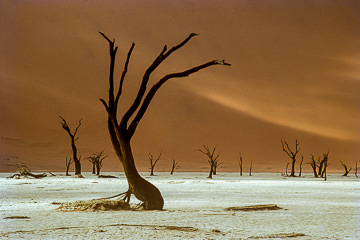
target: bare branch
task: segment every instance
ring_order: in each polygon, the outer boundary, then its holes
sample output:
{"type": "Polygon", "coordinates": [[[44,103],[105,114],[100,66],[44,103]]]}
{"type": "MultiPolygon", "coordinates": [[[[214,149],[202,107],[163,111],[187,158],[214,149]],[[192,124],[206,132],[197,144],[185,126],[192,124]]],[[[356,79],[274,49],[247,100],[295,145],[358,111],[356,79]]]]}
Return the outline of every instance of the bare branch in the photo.
{"type": "Polygon", "coordinates": [[[211,66],[216,65],[223,65],[230,66],[230,64],[226,63],[225,64],[225,60],[214,60],[195,67],[182,72],[174,73],[169,74],[160,79],[156,84],[154,84],[145,98],[137,114],[130,125],[128,131],[129,129],[129,136],[132,137],[135,131],[138,124],[144,115],[149,105],[156,93],[164,83],[170,79],[175,78],[181,78],[186,77],[194,73],[211,66]]]}
{"type": "MultiPolygon", "coordinates": [[[[79,121],[78,126],[77,126],[73,135],[75,137],[79,128],[81,125],[83,119],[81,118],[79,121]]],[[[77,139],[78,139],[78,138],[77,137],[77,139]]]]}
{"type": "Polygon", "coordinates": [[[131,116],[133,115],[140,105],[143,98],[145,94],[147,84],[149,80],[151,73],[169,56],[174,52],[183,46],[193,37],[197,35],[192,33],[185,40],[179,44],[170,49],[168,52],[166,52],[167,48],[166,44],[162,51],[145,72],[137,95],[133,103],[128,110],[124,115],[120,123],[120,127],[123,128],[127,129],[128,122],[131,116]]]}
{"type": "Polygon", "coordinates": [[[132,52],[135,46],[135,43],[133,42],[128,52],[127,57],[122,74],[120,80],[119,88],[115,99],[114,109],[116,112],[117,108],[119,99],[121,94],[122,94],[122,90],[125,77],[127,72],[128,66],[132,52]]]}

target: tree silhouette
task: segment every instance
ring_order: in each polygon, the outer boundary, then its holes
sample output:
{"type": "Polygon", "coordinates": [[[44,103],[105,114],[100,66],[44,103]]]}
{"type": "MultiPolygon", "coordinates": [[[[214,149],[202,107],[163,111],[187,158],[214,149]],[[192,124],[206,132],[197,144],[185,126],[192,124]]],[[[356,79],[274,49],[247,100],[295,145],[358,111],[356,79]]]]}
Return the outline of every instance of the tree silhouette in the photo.
{"type": "Polygon", "coordinates": [[[282,146],[283,151],[290,157],[292,161],[291,162],[291,172],[289,176],[291,177],[295,177],[295,171],[296,155],[299,153],[300,149],[298,146],[299,144],[297,140],[296,139],[295,146],[295,150],[291,150],[289,146],[285,140],[284,142],[282,138],[281,140],[282,146]]]}
{"type": "Polygon", "coordinates": [[[239,167],[239,173],[241,177],[243,173],[243,160],[241,155],[240,153],[240,157],[238,161],[239,167]]]}
{"type": "Polygon", "coordinates": [[[72,159],[71,158],[70,156],[69,160],[66,156],[66,176],[70,176],[69,171],[69,170],[71,163],[73,163],[72,159]]]}
{"type": "Polygon", "coordinates": [[[205,68],[216,65],[231,65],[222,60],[214,60],[184,71],[167,74],[161,78],[147,91],[147,86],[152,73],[172,54],[189,42],[196,34],[192,33],[187,38],[177,45],[169,49],[165,45],[159,54],[146,70],[142,78],[139,89],[135,98],[130,106],[119,121],[118,118],[118,105],[123,89],[123,85],[126,75],[131,55],[135,45],[134,42],[130,47],[120,79],[117,92],[114,89],[114,75],[115,59],[118,48],[115,44],[115,39],[111,40],[103,33],[99,32],[104,39],[108,42],[109,46],[110,59],[109,82],[109,91],[108,101],[100,99],[106,109],[108,117],[108,128],[112,144],[115,151],[122,164],[128,183],[129,187],[127,191],[119,195],[124,195],[124,200],[129,202],[132,194],[143,203],[140,205],[145,209],[152,210],[150,209],[158,210],[163,208],[164,202],[163,198],[158,188],[140,176],[136,168],[131,146],[130,142],[137,128],[154,96],[160,88],[165,83],[170,79],[186,77],[205,68]]]}
{"type": "Polygon", "coordinates": [[[343,176],[348,176],[349,172],[351,171],[351,166],[349,169],[348,166],[346,164],[341,161],[340,162],[343,167],[345,172],[344,172],[343,176]]]}
{"type": "Polygon", "coordinates": [[[208,146],[204,145],[203,146],[204,150],[200,149],[196,150],[202,153],[208,157],[208,162],[210,166],[210,170],[208,178],[212,178],[214,172],[214,168],[216,163],[217,162],[220,155],[219,154],[218,152],[216,155],[216,147],[215,145],[211,151],[208,146]]]}
{"type": "Polygon", "coordinates": [[[155,166],[159,160],[162,154],[162,153],[161,151],[159,155],[154,161],[154,158],[152,154],[150,153],[148,153],[148,157],[150,162],[150,176],[154,176],[154,170],[155,166]]]}
{"type": "Polygon", "coordinates": [[[175,169],[179,168],[179,164],[178,166],[179,162],[178,162],[174,159],[172,159],[172,165],[170,173],[172,175],[175,169]]]}
{"type": "Polygon", "coordinates": [[[109,156],[103,156],[103,152],[105,151],[101,151],[100,153],[95,153],[90,156],[86,158],[91,164],[92,162],[92,174],[100,175],[100,172],[102,167],[102,163],[104,159],[108,157],[109,156]]]}
{"type": "Polygon", "coordinates": [[[81,166],[80,157],[77,156],[77,148],[75,144],[75,143],[78,139],[78,137],[76,137],[77,134],[82,122],[82,119],[79,120],[77,127],[76,127],[74,132],[72,133],[66,121],[63,117],[59,116],[59,117],[62,121],[61,122],[62,127],[68,134],[71,140],[71,144],[73,155],[73,159],[72,157],[75,167],[75,175],[81,175],[81,166]]]}

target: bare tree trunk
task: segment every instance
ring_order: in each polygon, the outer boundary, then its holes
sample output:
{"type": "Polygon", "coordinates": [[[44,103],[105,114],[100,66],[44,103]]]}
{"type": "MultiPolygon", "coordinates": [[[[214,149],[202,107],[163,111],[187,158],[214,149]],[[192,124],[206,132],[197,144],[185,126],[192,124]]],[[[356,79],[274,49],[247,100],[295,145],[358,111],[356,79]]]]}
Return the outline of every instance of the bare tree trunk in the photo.
{"type": "Polygon", "coordinates": [[[177,168],[178,168],[178,163],[179,162],[175,161],[175,159],[172,160],[173,162],[170,174],[173,175],[174,170],[177,168]]]}
{"type": "Polygon", "coordinates": [[[317,165],[316,164],[314,155],[310,155],[312,156],[312,160],[307,164],[311,164],[310,165],[313,171],[314,177],[316,178],[318,177],[317,168],[316,169],[317,165]]]}
{"type": "Polygon", "coordinates": [[[210,164],[210,170],[208,178],[212,179],[213,171],[213,166],[214,165],[210,164]]]}
{"type": "Polygon", "coordinates": [[[219,153],[215,156],[216,149],[216,145],[211,151],[210,148],[208,146],[204,145],[203,146],[204,150],[200,149],[198,149],[196,150],[202,153],[208,157],[208,162],[210,166],[210,170],[208,178],[212,178],[213,173],[215,176],[216,174],[216,169],[215,171],[216,165],[219,165],[218,159],[220,155],[219,153]]]}
{"type": "Polygon", "coordinates": [[[283,141],[281,138],[282,147],[283,151],[290,157],[292,161],[291,164],[291,172],[290,177],[296,177],[295,172],[296,155],[297,155],[300,150],[298,147],[299,144],[297,140],[296,139],[295,146],[295,150],[293,151],[291,150],[286,141],[283,141]]]}
{"type": "Polygon", "coordinates": [[[148,157],[150,161],[150,176],[154,176],[154,169],[156,164],[159,160],[162,154],[162,152],[161,152],[155,161],[154,158],[152,154],[150,153],[148,153],[148,157]]]}
{"type": "Polygon", "coordinates": [[[328,163],[328,159],[329,151],[328,153],[324,153],[323,155],[323,159],[321,160],[322,162],[322,169],[321,176],[322,178],[326,178],[326,174],[328,163]]]}
{"type": "Polygon", "coordinates": [[[100,175],[100,172],[101,168],[100,164],[96,164],[96,175],[100,175]]]}
{"type": "Polygon", "coordinates": [[[215,176],[217,173],[217,167],[221,165],[222,163],[217,160],[215,162],[214,160],[213,173],[215,176]]]}
{"type": "Polygon", "coordinates": [[[75,130],[74,133],[71,133],[71,131],[65,120],[65,119],[60,116],[59,117],[62,121],[61,123],[63,128],[68,134],[69,135],[71,140],[71,144],[73,155],[73,160],[75,167],[75,175],[81,175],[81,167],[80,158],[78,158],[77,153],[77,148],[75,144],[75,143],[78,138],[75,138],[79,128],[81,125],[82,118],[81,120],[80,118],[78,125],[75,130]]]}
{"type": "Polygon", "coordinates": [[[302,171],[303,157],[302,155],[301,158],[302,156],[301,161],[299,167],[299,177],[301,177],[302,171]]]}
{"type": "Polygon", "coordinates": [[[94,161],[92,164],[92,174],[96,174],[96,165],[94,161]]]}
{"type": "Polygon", "coordinates": [[[69,172],[69,168],[72,162],[72,160],[70,157],[68,161],[68,159],[66,156],[66,176],[70,176],[69,172]]]}
{"type": "Polygon", "coordinates": [[[241,154],[240,156],[239,164],[240,172],[240,176],[242,176],[243,170],[243,160],[241,154]]]}
{"type": "Polygon", "coordinates": [[[344,167],[345,174],[344,172],[343,176],[348,176],[349,172],[351,171],[351,167],[348,169],[347,165],[341,161],[340,161],[342,166],[344,167]]]}
{"type": "Polygon", "coordinates": [[[289,162],[287,162],[285,172],[285,176],[290,176],[288,174],[288,170],[289,162]]]}
{"type": "Polygon", "coordinates": [[[124,200],[129,201],[132,194],[138,199],[143,202],[142,206],[148,210],[162,210],[164,203],[163,198],[158,188],[140,176],[136,168],[131,148],[130,141],[134,134],[147,109],[153,98],[162,85],[170,79],[186,77],[205,68],[215,65],[231,65],[222,60],[214,60],[209,62],[192,68],[182,72],[167,74],[155,83],[146,94],[147,86],[151,75],[159,65],[173,53],[182,47],[192,38],[198,34],[190,34],[184,41],[168,50],[166,44],[158,56],[144,73],[137,95],[129,108],[122,117],[119,123],[117,116],[118,103],[122,93],[123,84],[127,71],[129,61],[135,44],[133,43],[128,53],[122,74],[120,80],[119,87],[115,94],[114,87],[114,74],[115,58],[118,47],[115,47],[115,40],[110,40],[104,33],[99,33],[106,39],[109,44],[110,54],[109,89],[109,98],[107,103],[104,99],[100,99],[104,106],[108,114],[108,128],[113,147],[123,166],[124,171],[128,181],[129,187],[128,191],[124,193],[125,195],[124,200]]]}
{"type": "Polygon", "coordinates": [[[252,176],[252,162],[251,160],[249,172],[249,176],[252,176]]]}

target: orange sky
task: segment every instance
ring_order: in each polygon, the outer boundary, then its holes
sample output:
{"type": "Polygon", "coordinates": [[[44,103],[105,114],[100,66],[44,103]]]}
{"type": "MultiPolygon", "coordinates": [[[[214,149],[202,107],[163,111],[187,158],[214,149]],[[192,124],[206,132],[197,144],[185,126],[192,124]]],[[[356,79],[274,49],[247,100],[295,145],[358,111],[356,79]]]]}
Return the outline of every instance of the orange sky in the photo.
{"type": "MultiPolygon", "coordinates": [[[[115,39],[119,47],[117,62],[117,77],[121,69],[125,55],[132,42],[136,44],[129,68],[121,110],[126,110],[138,87],[143,73],[165,44],[176,45],[192,32],[200,34],[172,56],[154,73],[151,84],[164,74],[185,69],[215,59],[226,59],[233,66],[208,68],[188,78],[169,81],[156,96],[133,138],[133,150],[139,170],[148,171],[147,152],[156,155],[163,150],[163,157],[158,164],[158,170],[170,171],[172,157],[180,162],[182,171],[208,170],[206,159],[194,150],[205,144],[221,149],[222,171],[238,171],[237,160],[241,151],[245,165],[253,161],[253,171],[282,171],[288,160],[281,148],[280,138],[284,137],[292,147],[296,139],[300,140],[301,153],[308,162],[310,154],[319,155],[330,150],[330,169],[341,169],[340,160],[351,165],[360,158],[360,113],[359,109],[360,101],[360,2],[341,0],[333,1],[212,1],[151,1],[147,0],[129,1],[54,1],[5,1],[0,2],[0,51],[0,171],[13,171],[11,164],[24,162],[32,169],[64,170],[66,156],[71,156],[69,139],[59,122],[58,115],[63,116],[73,128],[80,118],[84,118],[77,144],[82,157],[103,150],[109,156],[104,163],[104,170],[121,170],[121,165],[114,155],[106,127],[106,113],[98,99],[107,95],[107,84],[109,59],[107,42],[97,33],[101,31],[115,39]]],[[[90,163],[83,161],[84,170],[90,170],[90,163]]]]}

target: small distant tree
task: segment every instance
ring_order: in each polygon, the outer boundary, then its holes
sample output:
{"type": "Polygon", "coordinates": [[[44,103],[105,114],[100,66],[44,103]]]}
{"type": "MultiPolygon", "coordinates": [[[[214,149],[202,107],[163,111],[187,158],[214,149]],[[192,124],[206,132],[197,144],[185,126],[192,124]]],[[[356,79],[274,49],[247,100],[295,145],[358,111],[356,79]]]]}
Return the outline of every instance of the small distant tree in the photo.
{"type": "Polygon", "coordinates": [[[174,159],[172,159],[172,166],[170,174],[172,175],[174,171],[174,170],[179,168],[179,164],[178,166],[179,162],[178,162],[174,159]]]}
{"type": "MultiPolygon", "coordinates": [[[[314,155],[312,153],[311,156],[312,160],[307,164],[311,164],[310,165],[313,171],[314,177],[317,178],[318,176],[317,170],[317,166],[314,155]]],[[[318,161],[319,163],[319,161],[321,157],[319,157],[318,161]]]]}
{"type": "Polygon", "coordinates": [[[71,145],[73,154],[73,160],[75,167],[75,175],[81,175],[81,164],[80,159],[77,154],[77,148],[75,144],[75,142],[79,139],[76,136],[81,125],[82,119],[79,120],[77,127],[76,127],[74,132],[72,133],[66,121],[63,117],[59,116],[59,117],[62,121],[60,122],[62,126],[63,129],[67,132],[70,137],[71,141],[71,145]]]}
{"type": "Polygon", "coordinates": [[[196,150],[202,153],[208,157],[208,162],[210,166],[210,170],[208,178],[212,179],[212,178],[214,171],[214,166],[216,162],[217,162],[220,155],[219,154],[218,152],[216,155],[216,147],[215,145],[211,151],[208,146],[204,145],[203,146],[204,149],[200,149],[196,150]]]}
{"type": "Polygon", "coordinates": [[[324,153],[322,157],[320,156],[315,162],[315,158],[313,154],[311,154],[311,161],[306,164],[310,164],[311,167],[313,171],[314,177],[318,178],[316,177],[326,178],[326,172],[328,164],[328,159],[329,151],[328,153],[324,153]]]}
{"type": "Polygon", "coordinates": [[[154,158],[152,154],[150,153],[148,153],[148,157],[150,161],[150,176],[154,176],[154,169],[156,164],[159,160],[162,154],[162,152],[160,152],[159,157],[158,155],[157,159],[154,160],[154,158]]]}
{"type": "Polygon", "coordinates": [[[252,162],[251,160],[249,172],[249,176],[252,176],[252,162]]]}
{"type": "Polygon", "coordinates": [[[73,164],[73,162],[70,156],[69,160],[66,156],[66,176],[70,176],[69,172],[69,168],[72,162],[73,164]]]}
{"type": "Polygon", "coordinates": [[[90,156],[86,158],[92,165],[92,174],[96,174],[96,162],[95,161],[96,159],[90,156]]]}
{"type": "Polygon", "coordinates": [[[344,167],[344,171],[345,171],[343,175],[344,176],[348,176],[348,175],[351,170],[351,166],[348,170],[348,166],[344,163],[341,161],[340,162],[343,167],[344,167]]]}
{"type": "Polygon", "coordinates": [[[326,173],[327,174],[328,161],[329,151],[328,153],[324,153],[323,156],[322,160],[323,164],[323,168],[321,173],[321,177],[324,178],[325,182],[327,179],[326,173]]]}
{"type": "Polygon", "coordinates": [[[301,177],[302,172],[302,168],[303,160],[303,158],[304,160],[303,155],[301,155],[301,159],[299,167],[299,177],[301,177]]]}
{"type": "Polygon", "coordinates": [[[284,142],[282,138],[281,140],[282,146],[283,151],[290,157],[292,161],[291,162],[291,172],[289,176],[291,177],[295,177],[295,171],[296,155],[300,152],[299,143],[296,139],[295,146],[295,150],[291,150],[289,146],[285,140],[284,142]]]}
{"type": "Polygon", "coordinates": [[[242,176],[243,172],[243,160],[241,154],[240,155],[240,159],[238,161],[240,172],[240,176],[242,176]]]}
{"type": "Polygon", "coordinates": [[[214,162],[213,170],[213,174],[216,175],[217,174],[217,170],[218,166],[222,164],[222,162],[219,162],[218,159],[214,162]]]}
{"type": "Polygon", "coordinates": [[[286,163],[285,174],[283,175],[288,176],[290,176],[288,174],[288,170],[289,162],[286,163]]]}
{"type": "Polygon", "coordinates": [[[100,175],[100,173],[102,166],[103,160],[109,156],[103,156],[103,152],[105,151],[101,151],[100,153],[95,153],[92,155],[86,158],[91,164],[92,162],[93,170],[93,174],[95,174],[95,168],[96,170],[96,175],[100,175]]]}

